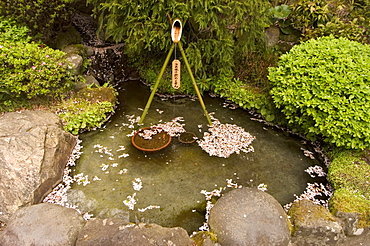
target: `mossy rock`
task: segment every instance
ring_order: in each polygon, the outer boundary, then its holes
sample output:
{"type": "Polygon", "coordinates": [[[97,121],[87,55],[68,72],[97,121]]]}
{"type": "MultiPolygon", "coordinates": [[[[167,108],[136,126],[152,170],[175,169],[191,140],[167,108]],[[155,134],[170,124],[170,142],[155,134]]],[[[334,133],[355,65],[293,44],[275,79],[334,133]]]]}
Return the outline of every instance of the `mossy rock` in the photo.
{"type": "Polygon", "coordinates": [[[61,49],[62,49],[71,44],[80,44],[81,42],[81,37],[80,35],[74,26],[71,26],[59,33],[56,39],[56,48],[61,49]]]}
{"type": "Polygon", "coordinates": [[[338,241],[345,237],[343,229],[339,220],[325,207],[321,205],[313,203],[312,201],[306,199],[294,202],[288,213],[293,226],[292,236],[292,241],[294,245],[321,245],[322,241],[327,243],[324,245],[337,245],[338,241]]]}
{"type": "Polygon", "coordinates": [[[65,101],[55,109],[61,119],[62,119],[64,130],[76,134],[81,133],[81,132],[99,127],[105,122],[114,111],[117,100],[117,91],[112,87],[106,86],[96,88],[86,87],[78,92],[71,98],[65,101]]]}
{"type": "Polygon", "coordinates": [[[333,196],[329,202],[331,212],[335,214],[339,211],[347,213],[359,213],[359,218],[358,227],[370,227],[370,155],[369,151],[347,151],[342,151],[335,154],[335,157],[329,167],[328,174],[328,179],[334,187],[335,191],[333,196]]]}
{"type": "Polygon", "coordinates": [[[288,215],[293,225],[298,227],[304,223],[313,224],[315,224],[317,220],[324,221],[330,221],[335,222],[336,220],[334,216],[323,206],[321,205],[315,204],[311,201],[305,199],[300,201],[294,202],[292,206],[288,212],[288,215]]]}
{"type": "Polygon", "coordinates": [[[347,213],[358,213],[359,215],[358,227],[363,228],[370,227],[370,200],[368,199],[358,191],[343,188],[341,189],[335,190],[334,194],[330,200],[329,204],[331,212],[335,214],[339,211],[347,213]]]}
{"type": "Polygon", "coordinates": [[[370,166],[367,162],[367,154],[364,152],[357,152],[345,151],[338,154],[337,155],[330,165],[328,172],[328,179],[335,189],[341,189],[341,188],[353,190],[357,190],[358,192],[366,197],[366,199],[370,200],[370,166]]]}
{"type": "Polygon", "coordinates": [[[197,246],[202,246],[206,244],[207,242],[209,246],[209,242],[213,244],[213,243],[217,242],[217,236],[214,232],[206,231],[199,231],[194,235],[192,236],[192,240],[194,241],[197,246]]]}
{"type": "Polygon", "coordinates": [[[93,103],[106,101],[112,103],[112,104],[116,104],[117,98],[117,94],[116,90],[112,87],[107,87],[103,86],[101,87],[87,87],[79,91],[74,97],[74,98],[78,98],[86,100],[93,103]]]}
{"type": "Polygon", "coordinates": [[[86,58],[87,54],[87,49],[84,45],[80,44],[71,44],[73,45],[68,45],[61,50],[67,54],[77,54],[83,57],[84,58],[86,58]]]}

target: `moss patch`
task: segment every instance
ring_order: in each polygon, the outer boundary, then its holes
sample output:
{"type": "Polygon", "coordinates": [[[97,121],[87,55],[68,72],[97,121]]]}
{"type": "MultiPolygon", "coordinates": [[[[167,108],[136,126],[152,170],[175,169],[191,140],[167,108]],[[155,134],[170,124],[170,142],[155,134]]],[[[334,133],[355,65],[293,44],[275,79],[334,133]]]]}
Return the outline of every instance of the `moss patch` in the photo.
{"type": "Polygon", "coordinates": [[[364,159],[367,153],[363,152],[357,152],[345,151],[338,154],[331,164],[328,171],[328,179],[336,190],[342,188],[356,191],[360,194],[365,195],[366,199],[370,199],[370,166],[364,159]]]}
{"type": "Polygon", "coordinates": [[[338,211],[356,213],[360,213],[359,227],[370,227],[370,176],[369,151],[342,151],[335,154],[335,157],[329,168],[328,175],[328,179],[334,187],[335,191],[333,196],[329,202],[331,212],[335,214],[338,211]]]}
{"type": "Polygon", "coordinates": [[[337,189],[334,194],[330,201],[330,209],[334,214],[338,211],[346,212],[351,213],[357,213],[360,215],[358,225],[360,227],[370,227],[370,200],[365,197],[358,192],[352,190],[346,189],[337,189]]]}

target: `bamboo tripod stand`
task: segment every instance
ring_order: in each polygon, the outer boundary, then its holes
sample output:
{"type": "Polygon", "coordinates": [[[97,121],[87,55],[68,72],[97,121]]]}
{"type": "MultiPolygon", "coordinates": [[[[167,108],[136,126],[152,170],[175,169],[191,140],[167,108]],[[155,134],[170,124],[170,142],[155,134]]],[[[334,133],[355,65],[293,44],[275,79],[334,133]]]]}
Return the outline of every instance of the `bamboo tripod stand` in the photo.
{"type": "Polygon", "coordinates": [[[212,122],[208,113],[201,95],[192,72],[188,61],[185,55],[182,45],[180,41],[182,28],[181,21],[177,19],[173,22],[172,29],[172,40],[174,41],[170,49],[163,65],[158,76],[152,91],[149,98],[147,102],[144,110],[140,118],[139,125],[142,124],[147,114],[151,104],[156,92],[161,79],[162,79],[163,75],[168,64],[175,47],[177,43],[180,51],[191,79],[193,85],[202,108],[207,119],[209,125],[212,126],[212,122]],[[175,28],[180,28],[180,30],[175,30],[180,32],[179,37],[175,38],[174,39],[173,35],[175,28]],[[175,25],[179,23],[179,26],[175,25]]]}

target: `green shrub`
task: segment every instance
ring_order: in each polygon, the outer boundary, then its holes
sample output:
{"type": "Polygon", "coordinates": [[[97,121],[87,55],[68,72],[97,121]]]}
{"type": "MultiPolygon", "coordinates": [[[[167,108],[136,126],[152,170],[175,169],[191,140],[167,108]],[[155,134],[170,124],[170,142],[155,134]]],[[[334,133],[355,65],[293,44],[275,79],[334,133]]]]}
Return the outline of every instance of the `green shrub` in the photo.
{"type": "Polygon", "coordinates": [[[114,107],[116,103],[116,98],[117,92],[113,87],[107,86],[96,88],[87,88],[80,91],[76,95],[59,106],[58,105],[57,113],[62,120],[64,126],[64,130],[70,132],[75,135],[82,131],[86,130],[90,130],[94,128],[99,127],[106,121],[107,115],[114,112],[114,107]]]}
{"type": "Polygon", "coordinates": [[[65,53],[34,42],[30,43],[31,38],[27,34],[29,29],[25,26],[19,25],[11,19],[0,17],[0,111],[12,111],[22,107],[28,107],[37,101],[45,103],[48,101],[60,98],[72,88],[75,79],[72,74],[65,58],[65,53]]]}
{"type": "MultiPolygon", "coordinates": [[[[149,0],[143,1],[88,0],[95,8],[94,13],[99,19],[101,29],[107,37],[119,42],[125,42],[125,51],[130,58],[138,61],[136,66],[146,66],[149,60],[158,60],[164,62],[164,58],[172,44],[170,33],[170,21],[176,18],[181,18],[183,25],[183,31],[181,40],[191,67],[196,78],[202,80],[203,88],[210,88],[210,83],[204,78],[214,76],[224,76],[232,73],[236,65],[234,61],[236,57],[245,56],[252,50],[259,46],[265,46],[264,38],[265,38],[264,30],[270,23],[268,16],[269,3],[263,0],[249,1],[240,0],[236,1],[215,1],[211,0],[191,1],[172,0],[168,1],[153,1],[149,0]]],[[[177,55],[181,61],[181,54],[177,48],[177,55]]]]}
{"type": "Polygon", "coordinates": [[[332,35],[336,37],[341,37],[346,38],[350,40],[359,42],[364,43],[368,43],[366,32],[364,28],[358,23],[357,18],[353,21],[348,21],[346,22],[342,21],[338,18],[333,18],[333,20],[329,21],[324,24],[318,24],[318,28],[310,29],[306,30],[305,35],[306,40],[311,38],[332,35]]]}
{"type": "Polygon", "coordinates": [[[307,40],[323,36],[332,35],[336,37],[344,37],[354,41],[365,43],[369,43],[370,39],[370,20],[368,17],[370,13],[370,0],[352,1],[347,1],[341,0],[337,1],[315,0],[299,0],[294,2],[291,6],[292,11],[289,19],[293,24],[294,27],[302,32],[303,36],[302,40],[307,40]]]}
{"type": "Polygon", "coordinates": [[[269,79],[272,85],[271,94],[276,105],[282,111],[289,122],[311,140],[315,140],[321,136],[325,142],[348,148],[361,149],[370,147],[370,47],[344,38],[337,39],[331,36],[308,41],[299,45],[294,46],[289,53],[281,56],[277,67],[270,67],[269,72],[269,79]]]}
{"type": "Polygon", "coordinates": [[[242,108],[247,109],[255,110],[263,115],[267,121],[271,121],[275,120],[276,113],[271,98],[268,94],[260,90],[256,87],[252,87],[245,84],[241,81],[237,79],[233,79],[230,77],[223,77],[219,78],[216,78],[219,82],[214,84],[213,88],[214,92],[227,99],[235,103],[242,108]]]}
{"type": "Polygon", "coordinates": [[[73,82],[70,69],[65,58],[65,53],[60,51],[54,50],[48,47],[42,47],[36,43],[24,43],[20,42],[12,43],[6,42],[1,44],[0,49],[0,82],[0,101],[6,106],[24,106],[22,105],[17,105],[17,101],[20,102],[25,99],[35,99],[39,98],[50,99],[60,98],[65,93],[72,88],[73,82]]]}
{"type": "Polygon", "coordinates": [[[30,30],[30,35],[34,37],[41,34],[40,38],[45,41],[52,40],[56,33],[66,26],[70,25],[73,8],[73,4],[76,0],[2,0],[0,3],[0,16],[6,16],[15,19],[19,23],[23,23],[27,25],[30,30]]]}
{"type": "Polygon", "coordinates": [[[27,43],[32,39],[28,36],[29,28],[26,26],[18,25],[14,20],[0,16],[0,43],[7,42],[15,42],[19,41],[27,43]]]}

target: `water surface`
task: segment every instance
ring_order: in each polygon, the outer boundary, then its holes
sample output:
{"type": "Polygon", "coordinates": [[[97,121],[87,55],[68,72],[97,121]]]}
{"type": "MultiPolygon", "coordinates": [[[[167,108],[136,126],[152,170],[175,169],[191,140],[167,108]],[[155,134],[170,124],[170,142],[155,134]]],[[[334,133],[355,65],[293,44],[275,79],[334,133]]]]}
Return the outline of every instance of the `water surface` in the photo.
{"type": "MultiPolygon", "coordinates": [[[[225,108],[223,99],[203,96],[208,112],[214,112],[214,117],[224,123],[237,124],[257,138],[252,142],[255,152],[249,153],[232,154],[229,158],[211,157],[196,144],[184,145],[175,138],[167,148],[155,153],[145,153],[133,147],[131,143],[131,138],[127,136],[133,129],[129,127],[129,116],[140,116],[149,96],[149,89],[138,81],[122,82],[119,97],[120,103],[115,114],[103,128],[80,135],[83,153],[77,163],[73,174],[83,173],[91,183],[85,185],[75,183],[69,196],[71,202],[77,204],[81,210],[88,211],[98,217],[107,217],[116,216],[135,222],[140,221],[154,223],[168,227],[181,226],[189,232],[195,231],[204,223],[205,197],[200,191],[205,190],[210,191],[227,185],[226,179],[231,179],[240,186],[256,187],[262,183],[267,184],[267,192],[276,198],[282,205],[291,202],[305,190],[307,182],[315,182],[304,170],[309,166],[320,165],[318,161],[305,156],[302,150],[310,147],[303,145],[300,139],[251,119],[251,115],[246,110],[225,108]],[[132,211],[124,202],[129,200],[130,196],[135,198],[136,202],[132,211]],[[155,206],[142,212],[139,210],[155,206]]],[[[195,133],[200,139],[207,130],[207,121],[198,100],[193,100],[189,98],[161,100],[159,97],[155,97],[142,127],[170,121],[176,117],[183,117],[186,130],[195,133]]]]}

